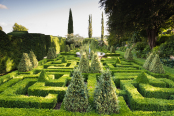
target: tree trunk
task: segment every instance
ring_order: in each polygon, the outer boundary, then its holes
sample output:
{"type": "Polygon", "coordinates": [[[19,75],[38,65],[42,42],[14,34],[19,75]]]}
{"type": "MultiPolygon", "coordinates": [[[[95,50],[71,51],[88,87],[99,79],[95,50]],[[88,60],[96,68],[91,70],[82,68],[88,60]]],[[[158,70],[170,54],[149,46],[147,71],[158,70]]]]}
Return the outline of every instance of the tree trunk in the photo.
{"type": "Polygon", "coordinates": [[[148,42],[150,47],[150,49],[154,49],[152,48],[156,46],[156,39],[157,31],[156,30],[158,29],[154,28],[156,29],[149,29],[145,30],[147,31],[148,38],[148,42]]]}

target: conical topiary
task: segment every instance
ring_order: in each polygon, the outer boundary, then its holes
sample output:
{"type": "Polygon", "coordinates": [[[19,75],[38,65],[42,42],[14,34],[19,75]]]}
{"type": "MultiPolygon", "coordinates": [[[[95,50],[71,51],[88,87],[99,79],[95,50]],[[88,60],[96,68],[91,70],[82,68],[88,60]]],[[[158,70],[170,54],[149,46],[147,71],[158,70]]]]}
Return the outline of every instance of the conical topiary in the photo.
{"type": "Polygon", "coordinates": [[[54,56],[56,59],[57,56],[55,47],[52,47],[54,56]]]}
{"type": "Polygon", "coordinates": [[[75,68],[77,69],[74,69],[73,77],[72,78],[65,95],[64,100],[63,98],[64,107],[66,110],[74,112],[89,112],[91,109],[91,107],[88,100],[89,97],[87,87],[84,83],[84,79],[79,69],[80,68],[75,68]]]}
{"type": "Polygon", "coordinates": [[[67,58],[68,57],[64,56],[62,58],[62,63],[66,63],[67,62],[67,58]]]}
{"type": "Polygon", "coordinates": [[[52,59],[56,58],[55,55],[56,57],[55,52],[53,47],[51,47],[48,49],[47,58],[48,59],[52,59]]]}
{"type": "Polygon", "coordinates": [[[111,53],[115,53],[115,50],[113,46],[111,46],[110,51],[111,53]]]}
{"type": "Polygon", "coordinates": [[[149,66],[151,63],[155,55],[152,53],[151,53],[146,60],[143,66],[146,70],[149,70],[149,66]]]}
{"type": "Polygon", "coordinates": [[[118,56],[115,62],[115,64],[118,64],[116,63],[121,64],[121,62],[119,58],[118,56]]]}
{"type": "Polygon", "coordinates": [[[135,80],[139,83],[145,83],[145,84],[149,83],[149,80],[148,80],[146,75],[143,71],[142,73],[138,75],[138,76],[135,80]]]}
{"type": "Polygon", "coordinates": [[[89,61],[87,57],[85,52],[83,52],[81,58],[80,57],[79,67],[81,72],[84,73],[88,73],[89,71],[89,61]]]}
{"type": "Polygon", "coordinates": [[[30,62],[32,63],[32,67],[35,68],[38,66],[38,61],[33,51],[31,50],[29,54],[30,62]]]}
{"type": "Polygon", "coordinates": [[[93,57],[92,57],[90,71],[92,73],[100,73],[102,69],[102,66],[99,58],[98,57],[97,53],[94,53],[93,57]]]}
{"type": "Polygon", "coordinates": [[[97,112],[100,113],[108,113],[106,114],[115,113],[119,113],[119,109],[118,98],[116,94],[116,92],[111,82],[111,72],[108,71],[110,70],[106,70],[104,71],[103,71],[99,79],[99,83],[98,81],[97,86],[95,89],[94,94],[94,106],[97,112]]]}
{"type": "Polygon", "coordinates": [[[20,72],[24,72],[32,70],[32,62],[31,64],[30,59],[27,53],[23,53],[23,55],[18,66],[18,71],[20,72]]]}
{"type": "Polygon", "coordinates": [[[162,73],[160,74],[165,73],[163,66],[163,65],[160,60],[159,56],[156,54],[154,60],[153,58],[152,62],[149,67],[149,71],[156,73],[162,73]]]}
{"type": "Polygon", "coordinates": [[[127,59],[127,56],[129,48],[127,48],[124,55],[124,58],[127,59]]]}
{"type": "Polygon", "coordinates": [[[126,56],[126,59],[129,60],[133,60],[133,53],[132,55],[131,49],[128,49],[126,56]]]}
{"type": "Polygon", "coordinates": [[[42,70],[38,78],[38,82],[45,82],[50,80],[50,77],[47,75],[45,70],[42,70]]]}
{"type": "Polygon", "coordinates": [[[74,48],[74,44],[70,44],[70,49],[73,50],[74,48]]]}
{"type": "Polygon", "coordinates": [[[69,52],[70,50],[70,49],[69,45],[66,45],[65,50],[65,52],[69,52]]]}
{"type": "Polygon", "coordinates": [[[110,46],[108,44],[107,49],[108,50],[110,51],[110,46]]]}
{"type": "Polygon", "coordinates": [[[94,54],[94,51],[92,49],[90,52],[90,58],[91,60],[94,54]]]}

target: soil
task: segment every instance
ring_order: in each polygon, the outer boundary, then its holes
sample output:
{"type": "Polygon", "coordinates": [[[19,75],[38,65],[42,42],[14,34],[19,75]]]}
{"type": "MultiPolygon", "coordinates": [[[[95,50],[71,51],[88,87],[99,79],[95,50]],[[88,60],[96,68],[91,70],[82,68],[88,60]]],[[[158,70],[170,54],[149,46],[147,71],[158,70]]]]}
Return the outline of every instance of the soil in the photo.
{"type": "Polygon", "coordinates": [[[59,110],[61,106],[62,102],[58,102],[54,108],[54,109],[59,110]]]}

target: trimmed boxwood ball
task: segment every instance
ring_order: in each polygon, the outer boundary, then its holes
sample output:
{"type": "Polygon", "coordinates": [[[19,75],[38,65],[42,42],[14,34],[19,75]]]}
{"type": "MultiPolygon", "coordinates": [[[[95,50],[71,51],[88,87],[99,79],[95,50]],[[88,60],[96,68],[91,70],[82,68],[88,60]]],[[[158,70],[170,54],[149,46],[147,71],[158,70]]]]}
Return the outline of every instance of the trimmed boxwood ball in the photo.
{"type": "Polygon", "coordinates": [[[96,110],[99,114],[102,113],[108,113],[106,114],[115,113],[119,113],[119,107],[118,98],[116,94],[116,92],[111,82],[111,72],[108,70],[104,70],[99,78],[99,82],[98,82],[96,87],[94,91],[94,106],[96,110]]]}
{"type": "Polygon", "coordinates": [[[84,83],[84,79],[80,70],[78,69],[80,68],[75,68],[77,69],[74,69],[73,77],[72,78],[65,95],[64,100],[63,98],[64,107],[67,111],[78,112],[87,112],[91,111],[92,108],[91,107],[89,103],[89,97],[87,87],[84,83]]]}
{"type": "Polygon", "coordinates": [[[45,82],[50,80],[50,77],[47,75],[45,70],[42,70],[38,78],[38,82],[45,82]]]}
{"type": "Polygon", "coordinates": [[[18,67],[18,71],[21,72],[26,72],[32,70],[32,62],[31,64],[30,59],[27,53],[23,53],[23,55],[19,63],[18,67]]]}
{"type": "Polygon", "coordinates": [[[149,83],[149,79],[148,81],[146,74],[143,72],[140,74],[139,74],[135,80],[139,83],[144,83],[145,84],[149,83]]]}
{"type": "Polygon", "coordinates": [[[67,57],[66,56],[62,56],[62,63],[66,63],[67,61],[67,57]]]}
{"type": "Polygon", "coordinates": [[[66,45],[65,50],[65,52],[69,52],[70,50],[70,49],[69,45],[66,45]]]}
{"type": "Polygon", "coordinates": [[[33,51],[31,50],[29,54],[29,57],[32,64],[33,68],[36,68],[38,65],[38,61],[33,51]]]}
{"type": "Polygon", "coordinates": [[[165,73],[163,66],[163,65],[160,60],[159,55],[156,54],[154,60],[153,58],[152,62],[149,67],[149,71],[153,72],[154,73],[162,73],[160,74],[165,73]]]}
{"type": "Polygon", "coordinates": [[[146,60],[143,66],[146,70],[149,70],[149,67],[152,61],[155,56],[153,53],[151,53],[146,60]]]}
{"type": "Polygon", "coordinates": [[[91,73],[100,73],[102,69],[102,66],[99,58],[97,54],[98,53],[94,53],[94,54],[92,58],[90,70],[91,73]]]}
{"type": "Polygon", "coordinates": [[[87,57],[85,52],[83,52],[81,58],[80,57],[79,67],[81,72],[84,73],[89,73],[89,61],[87,57]]]}
{"type": "Polygon", "coordinates": [[[113,46],[111,46],[110,51],[111,53],[115,53],[115,50],[113,46]]]}
{"type": "Polygon", "coordinates": [[[56,58],[56,53],[54,47],[50,47],[47,54],[47,59],[52,59],[56,58]]]}

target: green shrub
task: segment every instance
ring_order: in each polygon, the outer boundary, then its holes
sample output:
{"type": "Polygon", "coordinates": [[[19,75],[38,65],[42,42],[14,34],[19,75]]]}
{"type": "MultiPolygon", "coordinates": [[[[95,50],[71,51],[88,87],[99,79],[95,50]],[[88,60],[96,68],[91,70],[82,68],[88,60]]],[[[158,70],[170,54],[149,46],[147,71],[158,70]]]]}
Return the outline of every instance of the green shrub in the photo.
{"type": "Polygon", "coordinates": [[[47,75],[45,70],[42,70],[38,78],[38,82],[45,82],[50,80],[50,77],[47,75]]]}
{"type": "Polygon", "coordinates": [[[108,50],[110,51],[110,46],[108,44],[107,49],[108,50]]]}
{"type": "Polygon", "coordinates": [[[66,63],[67,62],[67,58],[68,57],[64,56],[62,58],[62,63],[66,63]]]}
{"type": "Polygon", "coordinates": [[[52,59],[56,58],[56,53],[54,47],[50,47],[47,54],[47,59],[52,59]]]}
{"type": "Polygon", "coordinates": [[[115,50],[113,46],[111,46],[110,51],[111,53],[115,53],[115,50]]]}
{"type": "Polygon", "coordinates": [[[85,52],[83,52],[80,59],[79,66],[81,72],[84,73],[89,73],[89,61],[87,57],[85,52]]]}
{"type": "Polygon", "coordinates": [[[31,64],[30,59],[27,53],[23,53],[23,55],[19,63],[18,68],[19,73],[20,72],[24,72],[32,70],[32,62],[31,64]]]}
{"type": "Polygon", "coordinates": [[[143,72],[140,74],[139,74],[135,80],[139,83],[145,83],[145,84],[149,83],[149,79],[148,81],[146,74],[143,72]]]}
{"type": "Polygon", "coordinates": [[[70,50],[69,45],[66,45],[65,50],[65,52],[69,52],[70,50]]]}
{"type": "Polygon", "coordinates": [[[35,68],[38,66],[38,61],[33,51],[31,50],[29,54],[29,57],[32,64],[32,67],[35,68]]]}
{"type": "Polygon", "coordinates": [[[70,49],[73,50],[74,48],[74,44],[70,44],[70,49]]]}
{"type": "Polygon", "coordinates": [[[155,56],[152,52],[145,61],[144,65],[142,66],[147,70],[149,70],[149,67],[152,62],[152,61],[155,56]]]}
{"type": "Polygon", "coordinates": [[[78,68],[74,69],[73,77],[72,78],[65,95],[64,100],[63,98],[64,107],[67,111],[78,112],[87,112],[91,110],[91,107],[88,100],[89,98],[87,87],[84,83],[84,80],[82,74],[78,68]]]}
{"type": "Polygon", "coordinates": [[[131,49],[129,49],[127,55],[126,59],[129,60],[133,60],[133,55],[131,51],[131,49]]]}
{"type": "Polygon", "coordinates": [[[118,56],[115,62],[115,64],[118,64],[116,63],[121,64],[121,62],[119,58],[118,56]]]}
{"type": "Polygon", "coordinates": [[[94,54],[94,51],[92,49],[90,52],[90,58],[91,60],[94,54]]]}
{"type": "Polygon", "coordinates": [[[94,54],[92,58],[90,70],[91,73],[100,73],[102,69],[102,66],[99,58],[97,54],[98,53],[94,53],[94,54]]]}
{"type": "Polygon", "coordinates": [[[127,48],[125,54],[124,53],[124,58],[127,59],[127,55],[129,50],[129,48],[127,48]]]}
{"type": "Polygon", "coordinates": [[[106,71],[103,71],[99,79],[99,83],[98,81],[97,86],[95,89],[94,94],[94,106],[97,112],[100,113],[108,113],[106,114],[114,113],[118,113],[119,111],[118,97],[117,96],[114,88],[111,82],[111,72],[107,71],[109,70],[104,70],[106,71]]]}
{"type": "Polygon", "coordinates": [[[163,66],[163,65],[160,60],[158,55],[156,53],[154,60],[153,58],[152,62],[149,67],[149,71],[156,73],[165,73],[163,66]]]}

